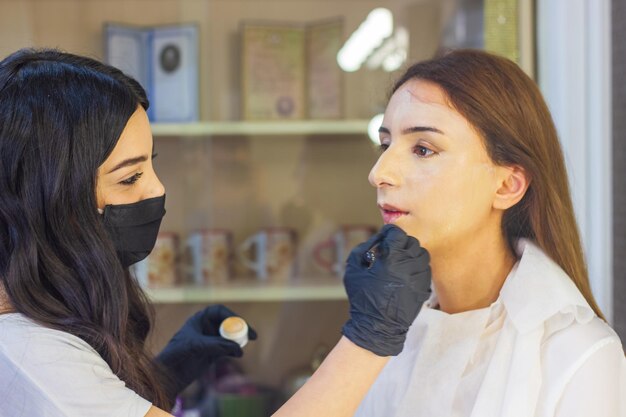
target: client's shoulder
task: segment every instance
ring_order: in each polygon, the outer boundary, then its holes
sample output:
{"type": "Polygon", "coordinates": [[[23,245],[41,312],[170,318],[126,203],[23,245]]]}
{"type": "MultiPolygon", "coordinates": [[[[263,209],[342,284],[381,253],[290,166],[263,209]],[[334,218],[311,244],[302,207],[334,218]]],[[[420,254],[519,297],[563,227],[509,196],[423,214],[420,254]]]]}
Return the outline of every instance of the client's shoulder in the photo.
{"type": "Polygon", "coordinates": [[[581,353],[607,343],[616,343],[621,344],[619,337],[613,329],[604,321],[595,315],[591,320],[583,322],[574,320],[566,325],[559,325],[557,329],[550,329],[551,324],[554,328],[554,323],[549,322],[545,325],[548,327],[548,337],[544,338],[543,349],[558,349],[562,347],[568,347],[568,350],[575,350],[581,353]]]}
{"type": "Polygon", "coordinates": [[[600,357],[604,360],[619,364],[624,360],[623,348],[619,337],[613,329],[604,321],[596,316],[585,322],[573,321],[557,330],[549,331],[542,345],[542,360],[544,367],[548,372],[556,374],[572,374],[592,358],[600,357]]]}

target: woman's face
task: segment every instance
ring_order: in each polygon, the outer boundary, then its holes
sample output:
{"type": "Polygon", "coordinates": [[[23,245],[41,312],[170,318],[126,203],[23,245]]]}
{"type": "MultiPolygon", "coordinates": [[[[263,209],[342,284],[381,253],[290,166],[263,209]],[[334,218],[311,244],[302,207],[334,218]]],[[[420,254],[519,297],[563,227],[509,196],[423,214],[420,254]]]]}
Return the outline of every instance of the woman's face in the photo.
{"type": "Polygon", "coordinates": [[[143,108],[138,107],[127,123],[115,147],[110,155],[98,169],[97,190],[97,202],[99,210],[108,205],[127,204],[137,202],[149,198],[163,196],[166,190],[153,169],[152,160],[154,156],[153,151],[153,140],[147,115],[143,108]]]}
{"type": "Polygon", "coordinates": [[[380,131],[381,155],[369,174],[369,181],[377,190],[377,202],[385,223],[395,224],[417,239],[433,254],[445,249],[457,248],[464,244],[471,244],[472,236],[481,231],[488,222],[499,221],[492,205],[499,186],[498,169],[489,158],[481,138],[465,118],[448,104],[444,91],[435,83],[415,79],[407,82],[395,92],[388,103],[380,131]]]}

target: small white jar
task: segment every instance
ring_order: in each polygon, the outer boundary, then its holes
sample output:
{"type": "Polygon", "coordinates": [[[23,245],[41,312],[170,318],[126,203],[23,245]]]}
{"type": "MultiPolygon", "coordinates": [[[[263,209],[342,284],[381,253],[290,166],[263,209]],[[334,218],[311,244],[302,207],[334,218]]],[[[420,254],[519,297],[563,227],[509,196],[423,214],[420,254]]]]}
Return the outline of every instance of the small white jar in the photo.
{"type": "Polygon", "coordinates": [[[218,331],[223,338],[231,340],[239,344],[243,348],[248,342],[248,326],[246,321],[239,317],[233,316],[223,320],[218,331]]]}

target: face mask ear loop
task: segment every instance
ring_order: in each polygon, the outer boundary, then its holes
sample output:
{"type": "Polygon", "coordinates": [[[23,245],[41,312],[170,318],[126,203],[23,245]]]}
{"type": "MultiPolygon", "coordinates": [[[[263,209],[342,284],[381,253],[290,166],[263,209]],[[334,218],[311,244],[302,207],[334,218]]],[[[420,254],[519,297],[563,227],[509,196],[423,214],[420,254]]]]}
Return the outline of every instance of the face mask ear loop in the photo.
{"type": "Polygon", "coordinates": [[[99,208],[97,208],[97,210],[100,215],[104,214],[104,210],[99,208]]]}

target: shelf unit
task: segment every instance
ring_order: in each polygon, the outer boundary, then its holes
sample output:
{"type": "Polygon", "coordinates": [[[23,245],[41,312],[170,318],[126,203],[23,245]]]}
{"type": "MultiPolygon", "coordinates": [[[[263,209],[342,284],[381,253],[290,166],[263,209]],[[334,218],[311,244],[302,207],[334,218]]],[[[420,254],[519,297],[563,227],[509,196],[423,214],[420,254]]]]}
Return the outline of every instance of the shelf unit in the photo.
{"type": "MultiPolygon", "coordinates": [[[[249,280],[244,280],[228,285],[203,287],[191,285],[169,288],[149,288],[145,290],[152,301],[159,304],[192,303],[259,302],[310,301],[346,300],[345,290],[340,280],[326,277],[309,277],[295,280],[290,283],[280,285],[249,280]]],[[[348,120],[310,120],[288,121],[217,121],[190,123],[155,123],[151,124],[153,135],[156,139],[179,139],[202,140],[218,137],[224,138],[242,136],[253,138],[264,138],[298,136],[326,136],[338,139],[360,137],[367,138],[368,119],[350,119],[348,120]]]]}
{"type": "MultiPolygon", "coordinates": [[[[248,280],[239,280],[230,285],[212,286],[187,285],[167,288],[145,288],[146,292],[153,302],[159,304],[194,303],[265,302],[314,301],[346,300],[345,290],[340,280],[327,277],[304,277],[283,285],[248,280]]],[[[310,136],[325,136],[340,140],[344,138],[362,137],[366,141],[369,119],[346,119],[342,120],[230,121],[208,121],[192,123],[151,123],[153,136],[158,140],[185,139],[200,141],[215,137],[226,138],[230,137],[271,138],[295,136],[303,137],[310,136]]]]}
{"type": "Polygon", "coordinates": [[[317,120],[287,121],[226,121],[183,123],[152,123],[153,137],[172,137],[201,138],[211,136],[279,136],[296,135],[300,136],[321,135],[367,135],[367,131],[369,120],[354,119],[350,120],[317,120]]]}
{"type": "Polygon", "coordinates": [[[288,284],[272,284],[250,281],[245,283],[217,286],[184,286],[178,287],[145,289],[152,302],[163,304],[174,303],[214,303],[237,302],[267,302],[308,301],[341,300],[347,299],[345,290],[339,279],[325,279],[295,281],[288,284]]]}

